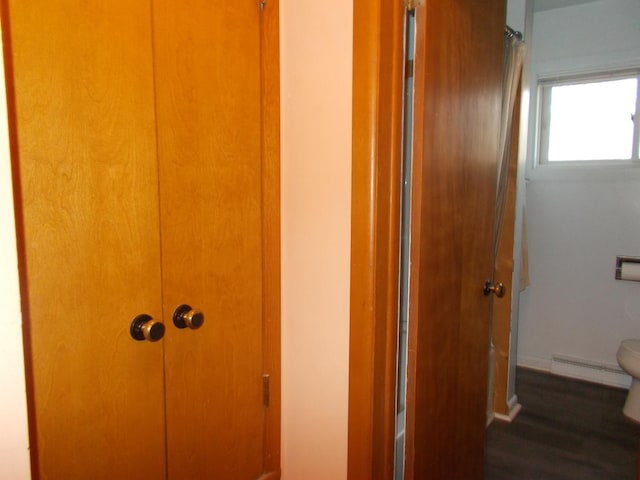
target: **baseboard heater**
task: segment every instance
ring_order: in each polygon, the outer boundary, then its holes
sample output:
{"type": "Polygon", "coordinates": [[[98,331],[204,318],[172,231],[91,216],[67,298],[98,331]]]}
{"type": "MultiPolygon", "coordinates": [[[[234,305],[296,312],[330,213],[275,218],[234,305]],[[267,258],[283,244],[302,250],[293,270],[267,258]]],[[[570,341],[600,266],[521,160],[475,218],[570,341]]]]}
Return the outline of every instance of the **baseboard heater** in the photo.
{"type": "Polygon", "coordinates": [[[555,374],[612,386],[624,388],[629,388],[632,379],[620,368],[616,365],[595,362],[584,359],[558,354],[553,354],[550,371],[555,374]]]}

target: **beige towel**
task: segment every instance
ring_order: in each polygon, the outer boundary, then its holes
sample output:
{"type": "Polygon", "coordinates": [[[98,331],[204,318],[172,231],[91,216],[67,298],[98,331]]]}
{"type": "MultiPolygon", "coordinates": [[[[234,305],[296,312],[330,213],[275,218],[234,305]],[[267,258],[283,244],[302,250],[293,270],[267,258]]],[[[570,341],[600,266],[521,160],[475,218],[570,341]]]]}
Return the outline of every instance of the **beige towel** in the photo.
{"type": "Polygon", "coordinates": [[[522,291],[526,289],[530,284],[529,274],[528,269],[528,246],[526,224],[526,210],[523,206],[522,232],[521,251],[521,260],[519,286],[519,290],[522,291]]]}

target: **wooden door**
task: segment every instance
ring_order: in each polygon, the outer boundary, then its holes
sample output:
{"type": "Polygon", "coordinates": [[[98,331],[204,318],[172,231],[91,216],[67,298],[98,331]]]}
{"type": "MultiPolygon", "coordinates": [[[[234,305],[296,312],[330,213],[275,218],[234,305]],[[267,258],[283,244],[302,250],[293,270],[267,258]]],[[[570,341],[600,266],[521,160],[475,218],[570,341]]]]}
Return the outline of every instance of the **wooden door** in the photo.
{"type": "Polygon", "coordinates": [[[184,2],[161,0],[133,4],[129,2],[7,1],[3,5],[3,25],[7,44],[13,154],[18,180],[18,208],[26,318],[34,478],[71,479],[253,479],[279,477],[279,324],[278,11],[277,2],[184,2]],[[134,341],[128,332],[132,318],[144,312],[166,323],[165,340],[155,343],[134,341]],[[205,323],[199,330],[177,329],[171,321],[175,307],[188,303],[205,314],[205,323]]]}
{"type": "Polygon", "coordinates": [[[2,3],[4,41],[6,46],[12,158],[16,177],[20,261],[27,356],[33,478],[45,479],[165,479],[163,343],[135,342],[128,332],[133,317],[144,312],[161,319],[160,251],[150,9],[150,3],[113,0],[106,2],[82,2],[62,0],[9,0],[2,3]]]}
{"type": "Polygon", "coordinates": [[[258,1],[195,0],[191,1],[159,0],[154,3],[155,51],[163,264],[164,318],[170,319],[176,307],[185,303],[204,314],[204,324],[197,330],[169,328],[166,339],[168,478],[173,479],[215,479],[256,480],[263,472],[277,471],[279,464],[273,462],[273,442],[266,444],[265,415],[271,420],[276,403],[266,409],[263,374],[277,375],[265,361],[266,320],[279,316],[277,276],[272,276],[279,268],[277,211],[277,157],[271,154],[278,108],[273,92],[265,89],[274,87],[274,56],[264,48],[274,48],[278,33],[264,20],[277,18],[277,3],[269,2],[263,9],[258,1]],[[263,32],[272,43],[264,45],[263,32]]]}
{"type": "Polygon", "coordinates": [[[482,479],[488,371],[490,298],[483,295],[483,284],[492,274],[496,173],[501,97],[501,75],[505,4],[504,0],[470,1],[457,0],[450,2],[427,1],[416,9],[415,100],[411,294],[410,304],[406,450],[406,479],[482,479]]]}

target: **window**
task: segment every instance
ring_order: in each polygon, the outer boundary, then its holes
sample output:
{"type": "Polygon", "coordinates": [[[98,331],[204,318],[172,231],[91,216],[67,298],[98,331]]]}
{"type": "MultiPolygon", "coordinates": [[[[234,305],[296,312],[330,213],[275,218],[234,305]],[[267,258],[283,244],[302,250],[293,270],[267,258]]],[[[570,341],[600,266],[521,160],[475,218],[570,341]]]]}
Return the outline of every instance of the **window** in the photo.
{"type": "Polygon", "coordinates": [[[640,125],[640,71],[636,70],[599,75],[567,77],[540,81],[539,88],[541,103],[539,138],[539,164],[568,164],[600,163],[609,164],[627,164],[638,160],[640,125]]]}

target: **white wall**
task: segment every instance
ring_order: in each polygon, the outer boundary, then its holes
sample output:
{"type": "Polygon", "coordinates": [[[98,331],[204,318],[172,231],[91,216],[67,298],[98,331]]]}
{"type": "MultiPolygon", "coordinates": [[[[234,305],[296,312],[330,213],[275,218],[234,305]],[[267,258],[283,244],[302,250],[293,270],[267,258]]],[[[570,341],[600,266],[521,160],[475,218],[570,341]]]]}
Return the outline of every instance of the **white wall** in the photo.
{"type": "Polygon", "coordinates": [[[346,480],[347,458],[349,338],[351,172],[351,119],[353,4],[342,0],[312,1],[282,0],[281,7],[282,242],[282,464],[284,480],[346,480]]]}
{"type": "MultiPolygon", "coordinates": [[[[640,168],[619,169],[590,167],[565,169],[548,165],[527,172],[526,202],[531,286],[520,295],[518,364],[550,369],[552,355],[557,354],[578,358],[598,364],[617,366],[615,354],[621,340],[630,337],[640,338],[640,283],[613,280],[616,255],[640,256],[640,168]]],[[[540,76],[627,66],[640,66],[640,3],[636,0],[601,0],[595,2],[535,13],[533,27],[533,39],[530,45],[532,83],[540,76]]],[[[580,371],[592,380],[608,382],[595,371],[580,371]]],[[[535,143],[530,131],[528,161],[532,165],[535,143]]],[[[536,125],[533,111],[529,126],[536,125]]],[[[532,106],[537,101],[532,89],[532,106]]]]}
{"type": "Polygon", "coordinates": [[[0,479],[25,480],[30,478],[24,368],[24,361],[22,345],[22,324],[18,278],[18,271],[10,163],[3,63],[0,60],[0,291],[0,453],[0,479]]]}

